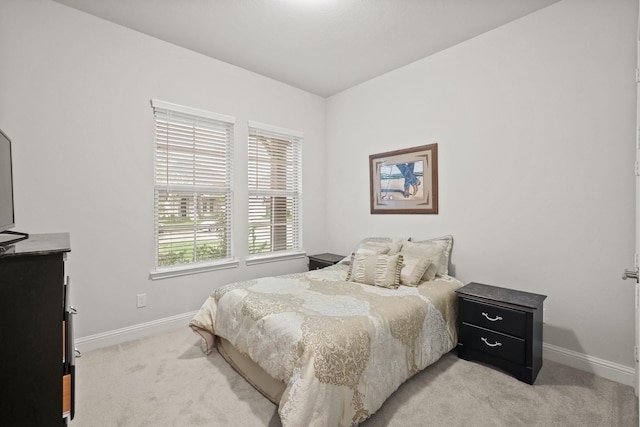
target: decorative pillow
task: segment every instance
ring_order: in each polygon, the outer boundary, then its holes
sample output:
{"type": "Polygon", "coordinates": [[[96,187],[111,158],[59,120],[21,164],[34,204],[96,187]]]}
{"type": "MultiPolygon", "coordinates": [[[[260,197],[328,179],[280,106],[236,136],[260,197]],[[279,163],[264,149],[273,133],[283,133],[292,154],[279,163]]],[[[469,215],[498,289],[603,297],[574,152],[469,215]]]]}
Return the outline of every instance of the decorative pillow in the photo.
{"type": "Polygon", "coordinates": [[[437,269],[437,265],[432,263],[431,262],[423,275],[422,280],[423,281],[430,281],[434,280],[436,275],[437,269]]]}
{"type": "Polygon", "coordinates": [[[363,245],[372,246],[370,245],[384,246],[389,247],[390,251],[389,252],[390,255],[394,254],[400,251],[403,243],[409,239],[407,238],[379,237],[368,237],[361,240],[354,251],[355,252],[363,245]]]}
{"type": "Polygon", "coordinates": [[[432,280],[437,275],[446,274],[448,263],[448,258],[446,255],[446,248],[443,241],[426,241],[421,243],[411,242],[406,242],[403,246],[401,253],[404,255],[409,255],[427,260],[435,267],[428,267],[423,275],[423,280],[432,280]]]}
{"type": "Polygon", "coordinates": [[[453,243],[453,237],[450,235],[440,237],[421,241],[416,241],[412,243],[420,244],[437,245],[443,248],[443,258],[442,263],[439,264],[438,267],[437,275],[447,275],[453,243]]]}
{"type": "Polygon", "coordinates": [[[348,281],[390,288],[395,288],[399,287],[403,256],[398,253],[394,255],[377,254],[373,255],[369,255],[362,253],[352,253],[352,257],[351,268],[347,276],[348,281]]]}
{"type": "MultiPolygon", "coordinates": [[[[400,284],[408,286],[417,286],[422,280],[423,276],[431,265],[433,265],[429,259],[421,257],[414,256],[407,253],[401,253],[403,258],[403,264],[400,277],[400,284]]],[[[433,269],[435,276],[435,266],[433,269]]]]}
{"type": "MultiPolygon", "coordinates": [[[[358,254],[371,255],[384,254],[388,254],[390,250],[389,246],[382,244],[377,244],[371,243],[373,244],[361,244],[355,253],[358,254]]],[[[350,255],[338,262],[343,264],[350,265],[352,261],[352,256],[350,255]]]]}
{"type": "MultiPolygon", "coordinates": [[[[380,252],[379,250],[375,250],[376,253],[386,253],[391,255],[399,252],[401,249],[404,242],[408,241],[408,238],[377,237],[368,237],[361,240],[352,251],[352,253],[356,253],[362,248],[374,250],[376,248],[388,248],[389,252],[380,252]]],[[[348,256],[339,262],[347,265],[351,263],[351,256],[348,256]]]]}
{"type": "Polygon", "coordinates": [[[366,255],[385,254],[389,254],[391,250],[390,246],[385,244],[369,243],[361,244],[355,253],[361,253],[366,255]]]}

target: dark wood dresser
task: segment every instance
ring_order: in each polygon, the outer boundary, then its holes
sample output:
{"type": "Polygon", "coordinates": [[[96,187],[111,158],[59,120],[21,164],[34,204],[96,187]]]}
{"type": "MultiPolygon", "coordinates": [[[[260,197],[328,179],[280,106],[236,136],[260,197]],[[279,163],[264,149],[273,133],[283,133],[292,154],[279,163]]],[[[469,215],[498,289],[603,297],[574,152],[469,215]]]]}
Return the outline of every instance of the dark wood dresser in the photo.
{"type": "Polygon", "coordinates": [[[65,426],[73,416],[74,406],[74,353],[72,331],[72,316],[67,302],[68,284],[65,274],[65,258],[71,247],[68,233],[32,235],[26,240],[4,247],[0,257],[0,323],[2,342],[0,383],[3,388],[0,410],[4,425],[19,426],[65,426]]]}
{"type": "Polygon", "coordinates": [[[309,257],[309,270],[315,270],[334,265],[343,259],[345,257],[342,255],[338,255],[330,253],[321,253],[323,254],[311,255],[309,257]]]}
{"type": "Polygon", "coordinates": [[[520,380],[529,384],[533,384],[542,366],[543,318],[543,302],[547,296],[477,283],[471,283],[457,290],[459,302],[458,324],[459,328],[458,356],[463,359],[490,364],[511,374],[520,380]]]}

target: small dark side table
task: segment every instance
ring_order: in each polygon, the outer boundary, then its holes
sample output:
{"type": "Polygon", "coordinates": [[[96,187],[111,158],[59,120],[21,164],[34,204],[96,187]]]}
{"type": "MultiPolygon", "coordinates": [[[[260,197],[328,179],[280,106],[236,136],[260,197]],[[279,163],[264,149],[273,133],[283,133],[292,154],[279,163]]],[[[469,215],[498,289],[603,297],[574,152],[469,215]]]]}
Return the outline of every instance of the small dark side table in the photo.
{"type": "Polygon", "coordinates": [[[344,255],[340,255],[329,253],[321,253],[323,254],[309,255],[309,270],[314,270],[324,268],[329,266],[334,265],[346,257],[344,255]]]}
{"type": "Polygon", "coordinates": [[[459,307],[458,320],[459,329],[457,350],[459,358],[486,363],[502,370],[529,384],[533,384],[542,366],[543,321],[543,302],[547,296],[472,282],[457,290],[459,307]]]}

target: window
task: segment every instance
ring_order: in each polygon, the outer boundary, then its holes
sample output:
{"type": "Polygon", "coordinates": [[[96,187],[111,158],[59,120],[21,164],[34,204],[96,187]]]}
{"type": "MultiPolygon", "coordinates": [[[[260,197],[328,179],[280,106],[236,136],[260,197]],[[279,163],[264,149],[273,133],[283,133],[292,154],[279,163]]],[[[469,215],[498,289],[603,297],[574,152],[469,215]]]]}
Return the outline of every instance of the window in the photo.
{"type": "Polygon", "coordinates": [[[195,270],[232,260],[231,246],[232,214],[232,155],[234,119],[213,113],[155,100],[151,100],[155,118],[155,214],[156,270],[195,270]]]}
{"type": "Polygon", "coordinates": [[[249,122],[248,157],[248,179],[249,201],[248,209],[249,229],[249,256],[269,255],[280,256],[300,254],[302,249],[301,222],[301,149],[302,133],[278,128],[254,122],[249,122]]]}

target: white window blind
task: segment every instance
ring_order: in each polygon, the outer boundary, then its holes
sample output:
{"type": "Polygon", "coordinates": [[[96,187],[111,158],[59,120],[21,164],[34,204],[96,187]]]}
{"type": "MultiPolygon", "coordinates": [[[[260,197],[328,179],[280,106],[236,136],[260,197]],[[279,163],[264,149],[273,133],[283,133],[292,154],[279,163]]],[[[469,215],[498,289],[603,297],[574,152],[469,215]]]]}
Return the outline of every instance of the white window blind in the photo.
{"type": "Polygon", "coordinates": [[[249,231],[249,255],[276,254],[293,251],[300,251],[302,247],[301,224],[301,190],[302,186],[301,151],[302,133],[278,128],[254,122],[249,122],[248,159],[248,181],[249,203],[248,207],[249,231]]]}
{"type": "Polygon", "coordinates": [[[160,269],[198,265],[231,259],[232,203],[232,155],[234,118],[155,100],[151,100],[155,118],[155,206],[156,268],[160,269]]]}

